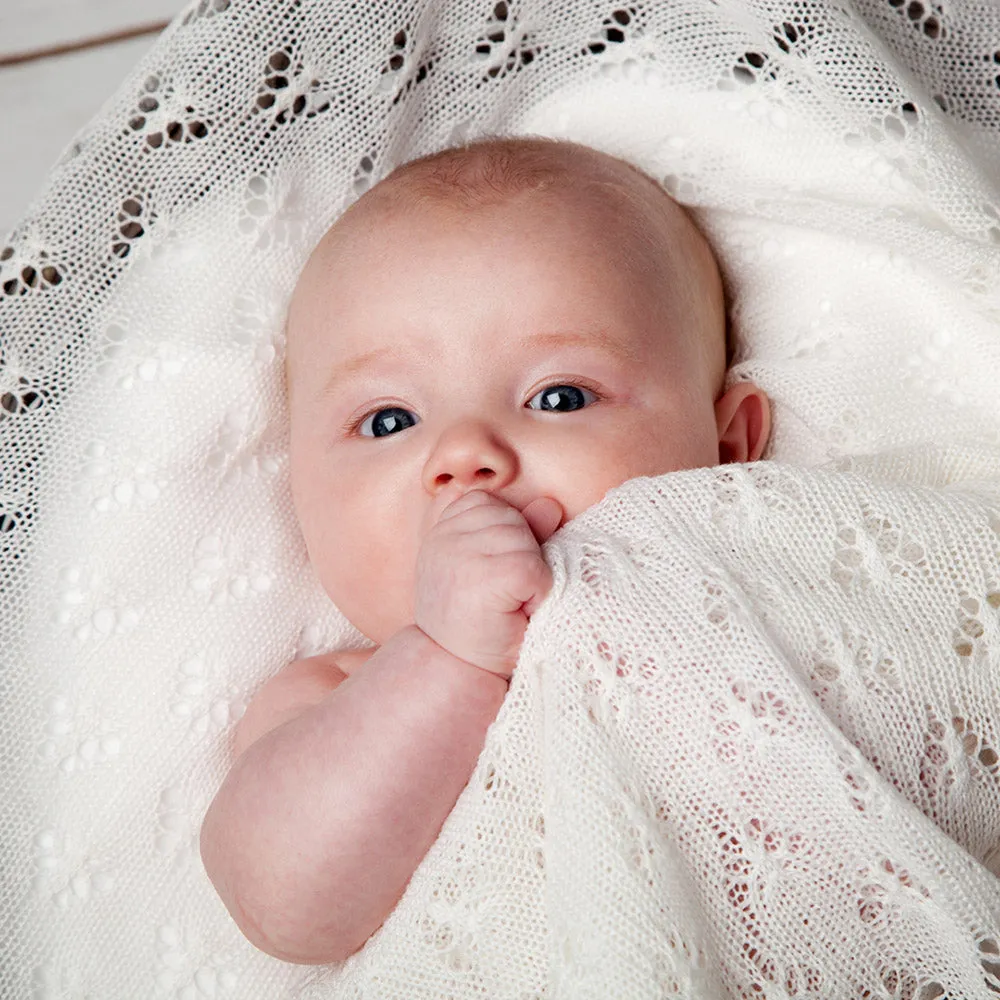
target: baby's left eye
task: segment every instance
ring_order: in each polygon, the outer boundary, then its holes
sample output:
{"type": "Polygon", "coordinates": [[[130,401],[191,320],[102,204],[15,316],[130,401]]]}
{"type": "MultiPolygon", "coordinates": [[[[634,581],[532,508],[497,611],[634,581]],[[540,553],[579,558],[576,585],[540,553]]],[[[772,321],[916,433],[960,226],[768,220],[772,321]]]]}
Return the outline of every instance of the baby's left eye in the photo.
{"type": "Polygon", "coordinates": [[[529,408],[552,411],[570,411],[580,409],[592,402],[596,401],[598,397],[591,391],[582,387],[573,385],[554,385],[539,391],[526,404],[529,408]],[[537,406],[532,404],[539,401],[537,406]]]}

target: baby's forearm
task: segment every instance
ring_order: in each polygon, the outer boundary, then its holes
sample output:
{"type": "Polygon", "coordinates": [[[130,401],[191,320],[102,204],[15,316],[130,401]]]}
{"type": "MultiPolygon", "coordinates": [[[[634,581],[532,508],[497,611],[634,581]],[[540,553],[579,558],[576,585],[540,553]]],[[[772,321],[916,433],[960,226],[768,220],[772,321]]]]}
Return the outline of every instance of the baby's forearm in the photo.
{"type": "Polygon", "coordinates": [[[393,908],[469,778],[507,689],[507,681],[455,658],[413,625],[392,636],[369,661],[321,702],[259,739],[238,759],[208,811],[202,829],[202,856],[218,891],[244,933],[259,948],[287,961],[316,964],[342,960],[359,948],[393,908]]]}

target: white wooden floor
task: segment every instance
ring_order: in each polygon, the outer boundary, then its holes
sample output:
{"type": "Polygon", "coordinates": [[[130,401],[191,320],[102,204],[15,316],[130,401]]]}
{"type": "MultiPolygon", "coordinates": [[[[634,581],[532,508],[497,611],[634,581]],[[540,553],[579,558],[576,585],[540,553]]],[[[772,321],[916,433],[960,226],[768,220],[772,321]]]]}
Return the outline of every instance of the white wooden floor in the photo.
{"type": "Polygon", "coordinates": [[[49,169],[75,135],[110,97],[140,57],[152,46],[162,25],[185,7],[185,0],[0,0],[0,241],[15,226],[42,185],[49,169]],[[113,36],[153,26],[155,30],[126,40],[113,41],[113,36]],[[43,56],[46,51],[85,44],[85,48],[43,56]]]}

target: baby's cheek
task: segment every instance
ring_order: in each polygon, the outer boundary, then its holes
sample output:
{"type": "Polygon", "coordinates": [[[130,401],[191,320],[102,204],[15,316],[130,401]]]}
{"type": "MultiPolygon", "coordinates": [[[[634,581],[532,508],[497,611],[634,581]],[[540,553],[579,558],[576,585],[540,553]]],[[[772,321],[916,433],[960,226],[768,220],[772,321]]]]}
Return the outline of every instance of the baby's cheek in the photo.
{"type": "Polygon", "coordinates": [[[709,424],[688,414],[672,419],[662,417],[635,428],[620,445],[620,460],[617,471],[621,482],[640,476],[655,476],[680,470],[715,464],[718,455],[714,419],[709,424]]]}
{"type": "Polygon", "coordinates": [[[650,464],[635,454],[624,442],[617,442],[605,449],[589,449],[581,452],[563,474],[561,492],[551,494],[563,504],[566,521],[571,520],[604,498],[608,490],[618,486],[630,478],[643,474],[642,469],[650,464]]]}
{"type": "Polygon", "coordinates": [[[338,607],[358,629],[375,642],[383,643],[401,628],[413,621],[413,602],[415,555],[411,547],[402,537],[382,533],[375,537],[357,532],[345,533],[333,550],[329,562],[327,593],[338,607]]]}

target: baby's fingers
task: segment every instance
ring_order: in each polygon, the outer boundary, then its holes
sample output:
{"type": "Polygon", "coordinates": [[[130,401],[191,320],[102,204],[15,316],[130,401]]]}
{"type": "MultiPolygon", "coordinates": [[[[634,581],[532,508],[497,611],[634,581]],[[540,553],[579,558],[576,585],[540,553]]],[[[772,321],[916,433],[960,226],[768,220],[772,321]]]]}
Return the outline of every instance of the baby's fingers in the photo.
{"type": "Polygon", "coordinates": [[[480,511],[480,516],[494,512],[499,508],[509,508],[508,504],[486,491],[476,489],[460,494],[443,508],[437,520],[439,524],[467,514],[468,511],[478,508],[485,508],[489,509],[480,511]]]}
{"type": "Polygon", "coordinates": [[[537,498],[522,509],[521,513],[531,529],[533,534],[539,545],[543,544],[558,529],[563,517],[563,508],[554,498],[543,496],[537,498]]]}
{"type": "Polygon", "coordinates": [[[552,585],[552,572],[540,554],[526,558],[521,551],[492,557],[491,566],[498,586],[494,592],[502,605],[496,610],[507,612],[523,611],[529,618],[548,595],[552,585]]]}

